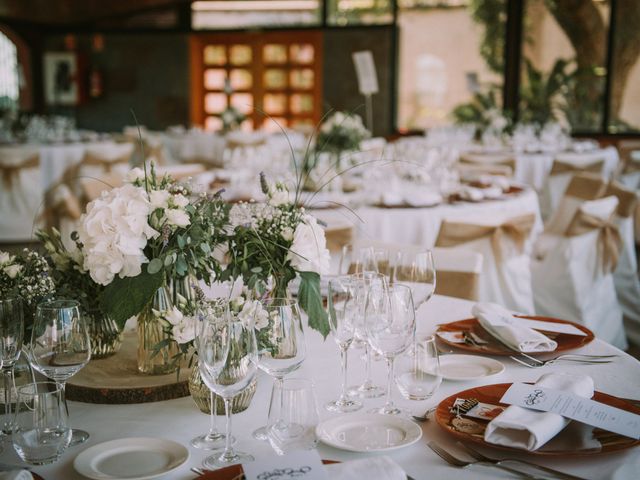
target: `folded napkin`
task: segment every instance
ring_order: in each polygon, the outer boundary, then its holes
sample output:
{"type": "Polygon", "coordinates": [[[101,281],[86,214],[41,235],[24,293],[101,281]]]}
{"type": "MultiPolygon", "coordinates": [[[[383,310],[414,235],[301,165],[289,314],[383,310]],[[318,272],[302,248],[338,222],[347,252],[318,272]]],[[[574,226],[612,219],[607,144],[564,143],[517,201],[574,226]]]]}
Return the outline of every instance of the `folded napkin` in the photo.
{"type": "Polygon", "coordinates": [[[25,470],[12,470],[14,471],[0,472],[0,480],[33,480],[33,476],[29,471],[25,470]]]}
{"type": "Polygon", "coordinates": [[[389,480],[406,480],[407,476],[403,469],[389,457],[385,456],[373,457],[350,461],[337,464],[325,465],[330,478],[337,480],[360,480],[364,479],[389,480]]]}
{"type": "Polygon", "coordinates": [[[541,352],[554,351],[557,347],[557,343],[541,333],[525,326],[521,325],[522,321],[515,318],[511,312],[498,304],[490,303],[476,303],[472,309],[472,313],[478,320],[480,325],[490,334],[514,350],[527,353],[532,352],[541,352]]]}
{"type": "MultiPolygon", "coordinates": [[[[489,443],[534,451],[541,447],[559,433],[569,424],[570,420],[556,413],[536,411],[512,405],[506,409],[487,425],[484,437],[485,441],[489,443]]],[[[592,378],[588,376],[563,373],[551,373],[541,376],[535,385],[565,391],[587,398],[592,398],[594,391],[594,386],[592,378]]]]}
{"type": "Polygon", "coordinates": [[[468,186],[464,186],[457,192],[461,199],[472,201],[480,201],[484,199],[484,194],[481,189],[473,187],[468,186]]]}

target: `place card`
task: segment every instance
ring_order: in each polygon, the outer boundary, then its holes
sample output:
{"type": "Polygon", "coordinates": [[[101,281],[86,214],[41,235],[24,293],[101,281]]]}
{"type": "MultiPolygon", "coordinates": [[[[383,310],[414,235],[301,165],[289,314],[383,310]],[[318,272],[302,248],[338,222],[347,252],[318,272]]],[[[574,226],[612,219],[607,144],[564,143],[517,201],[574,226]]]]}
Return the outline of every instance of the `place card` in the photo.
{"type": "Polygon", "coordinates": [[[317,450],[305,450],[298,451],[282,456],[273,455],[257,459],[253,462],[247,463],[242,465],[246,480],[328,480],[328,475],[317,450]]]}
{"type": "Polygon", "coordinates": [[[573,335],[584,336],[588,335],[585,332],[570,324],[549,322],[529,319],[521,319],[518,317],[513,317],[515,321],[510,321],[509,324],[530,328],[541,331],[559,333],[573,335]]]}
{"type": "Polygon", "coordinates": [[[514,383],[504,394],[499,402],[535,410],[555,413],[567,418],[631,438],[640,439],[640,415],[636,414],[567,392],[528,384],[514,383]]]}

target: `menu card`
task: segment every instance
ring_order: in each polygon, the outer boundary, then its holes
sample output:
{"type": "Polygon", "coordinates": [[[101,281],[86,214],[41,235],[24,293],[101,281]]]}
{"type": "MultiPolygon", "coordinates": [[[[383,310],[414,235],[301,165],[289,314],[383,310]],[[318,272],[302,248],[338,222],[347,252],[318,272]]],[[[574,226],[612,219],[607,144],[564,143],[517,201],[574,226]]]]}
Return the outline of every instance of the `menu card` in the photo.
{"type": "Polygon", "coordinates": [[[242,465],[246,480],[288,480],[292,479],[301,480],[328,480],[328,475],[319,455],[317,450],[307,450],[305,451],[298,451],[282,456],[273,455],[257,459],[253,462],[242,465]]]}
{"type": "Polygon", "coordinates": [[[514,316],[512,321],[508,322],[511,324],[530,328],[541,331],[551,332],[582,336],[586,336],[587,334],[573,325],[564,323],[547,322],[539,320],[529,319],[522,319],[516,316],[514,316]]]}
{"type": "Polygon", "coordinates": [[[546,388],[534,385],[514,383],[505,393],[499,402],[519,406],[524,408],[555,413],[567,418],[599,428],[635,439],[640,439],[640,415],[639,415],[564,391],[546,388]]]}

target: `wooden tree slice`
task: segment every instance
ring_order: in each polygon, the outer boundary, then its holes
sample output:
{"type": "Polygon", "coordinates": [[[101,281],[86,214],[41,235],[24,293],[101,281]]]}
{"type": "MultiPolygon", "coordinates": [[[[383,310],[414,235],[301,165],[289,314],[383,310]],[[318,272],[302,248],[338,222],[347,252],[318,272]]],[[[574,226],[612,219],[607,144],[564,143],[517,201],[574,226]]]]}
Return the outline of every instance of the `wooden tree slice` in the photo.
{"type": "Polygon", "coordinates": [[[188,383],[190,369],[185,367],[181,368],[179,377],[174,373],[163,375],[145,375],[138,372],[137,367],[137,333],[124,333],[121,350],[115,355],[102,359],[94,359],[69,380],[66,387],[66,399],[88,403],[109,404],[125,404],[155,402],[189,396],[188,383]]]}

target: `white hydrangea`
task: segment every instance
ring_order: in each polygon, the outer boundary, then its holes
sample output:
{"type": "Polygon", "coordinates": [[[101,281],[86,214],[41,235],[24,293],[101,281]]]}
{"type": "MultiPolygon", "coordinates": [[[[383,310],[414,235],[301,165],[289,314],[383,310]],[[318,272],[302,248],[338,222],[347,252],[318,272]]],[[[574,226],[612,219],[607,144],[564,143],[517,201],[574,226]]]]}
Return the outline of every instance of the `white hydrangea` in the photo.
{"type": "Polygon", "coordinates": [[[324,231],[313,216],[306,214],[296,228],[293,237],[293,241],[287,257],[293,268],[300,272],[314,272],[321,275],[329,273],[330,254],[326,246],[326,239],[324,231]]]}
{"type": "Polygon", "coordinates": [[[134,277],[140,274],[142,264],[148,262],[143,252],[148,240],[156,237],[160,234],[148,224],[148,216],[153,209],[144,189],[128,184],[103,192],[101,197],[89,203],[86,214],[82,215],[78,232],[80,241],[84,244],[84,268],[88,270],[92,279],[102,285],[109,285],[117,274],[120,278],[134,277]]]}

